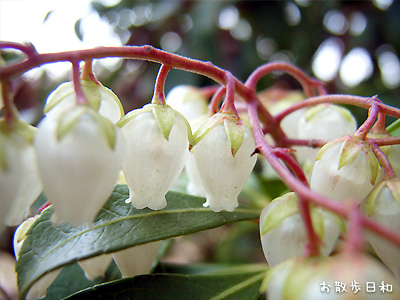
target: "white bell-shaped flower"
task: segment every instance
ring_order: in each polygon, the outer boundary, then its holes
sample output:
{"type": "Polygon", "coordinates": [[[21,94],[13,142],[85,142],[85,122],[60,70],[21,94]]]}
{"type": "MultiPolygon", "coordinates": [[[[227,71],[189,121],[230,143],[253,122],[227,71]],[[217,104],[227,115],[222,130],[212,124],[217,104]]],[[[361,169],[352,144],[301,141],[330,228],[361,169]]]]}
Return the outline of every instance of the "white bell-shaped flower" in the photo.
{"type": "Polygon", "coordinates": [[[233,115],[221,113],[218,113],[203,123],[195,133],[195,145],[193,149],[197,167],[206,193],[206,203],[212,210],[217,212],[222,210],[233,211],[238,205],[238,196],[250,175],[256,162],[256,155],[252,155],[255,149],[255,142],[251,130],[233,115]]]}
{"type": "MultiPolygon", "coordinates": [[[[124,114],[124,112],[121,103],[117,96],[109,89],[100,84],[100,85],[88,80],[81,80],[82,89],[89,106],[100,113],[99,114],[108,119],[113,123],[117,123],[124,114]]],[[[65,82],[56,88],[47,98],[44,110],[46,116],[56,117],[74,107],[77,101],[73,82],[65,82]]]]}
{"type": "MultiPolygon", "coordinates": [[[[61,268],[50,272],[46,274],[32,285],[27,294],[25,299],[29,300],[38,299],[43,299],[46,295],[47,289],[53,282],[57,277],[61,271],[61,268]]],[[[29,218],[20,225],[15,232],[13,242],[15,256],[18,261],[20,255],[20,251],[24,242],[26,238],[26,234],[28,230],[34,223],[39,215],[34,217],[29,218]]]]}
{"type": "Polygon", "coordinates": [[[8,128],[4,120],[0,120],[0,197],[1,211],[0,222],[12,226],[20,224],[23,220],[28,209],[37,198],[42,190],[42,185],[38,170],[35,152],[32,142],[35,134],[36,128],[24,122],[17,120],[13,123],[12,129],[8,128]]]}
{"type": "Polygon", "coordinates": [[[84,271],[86,278],[92,281],[97,278],[100,277],[104,277],[107,270],[112,260],[113,259],[111,254],[104,254],[95,257],[80,261],[78,261],[78,263],[84,271]]]}
{"type": "Polygon", "coordinates": [[[318,153],[312,174],[310,186],[312,190],[330,198],[342,201],[347,198],[354,198],[359,200],[359,204],[367,196],[374,186],[378,179],[379,171],[379,162],[366,142],[352,136],[341,137],[326,144],[318,153]]]}
{"type": "MultiPolygon", "coordinates": [[[[261,242],[264,254],[271,268],[288,259],[302,256],[305,252],[308,241],[307,234],[303,220],[298,209],[298,198],[296,194],[291,192],[274,200],[263,209],[260,218],[260,228],[261,242]]],[[[331,252],[341,232],[341,222],[340,218],[333,214],[322,209],[315,207],[311,209],[311,216],[314,229],[318,235],[322,243],[320,247],[321,255],[328,256],[331,252]]]]}
{"type": "Polygon", "coordinates": [[[293,259],[282,263],[271,269],[264,283],[268,300],[281,300],[285,299],[296,300],[355,300],[359,299],[368,300],[384,299],[393,300],[400,298],[400,287],[392,275],[383,265],[368,257],[360,253],[349,254],[343,253],[325,259],[320,257],[303,259],[293,259]],[[388,289],[382,291],[382,288],[388,289]]]}
{"type": "MultiPolygon", "coordinates": [[[[319,104],[304,111],[303,115],[299,120],[297,126],[297,138],[301,139],[312,140],[312,139],[328,141],[346,135],[351,135],[356,131],[357,127],[356,119],[354,117],[348,109],[332,104],[319,104]]],[[[319,149],[315,149],[308,147],[296,147],[296,155],[299,161],[303,163],[307,160],[312,163],[314,161],[319,149]]]]}
{"type": "Polygon", "coordinates": [[[179,176],[183,169],[187,159],[189,151],[189,142],[188,138],[191,134],[190,126],[182,115],[171,108],[167,105],[163,106],[158,104],[149,104],[141,109],[135,110],[126,115],[118,124],[121,128],[127,142],[127,156],[123,166],[123,170],[130,192],[130,198],[125,202],[132,202],[133,206],[139,209],[147,207],[156,210],[164,208],[167,205],[165,196],[172,185],[179,176]]]}
{"type": "MultiPolygon", "coordinates": [[[[362,204],[363,209],[369,217],[386,227],[397,232],[400,232],[400,179],[396,178],[383,181],[371,191],[362,204]]],[[[400,283],[400,248],[389,241],[371,232],[366,232],[366,237],[378,256],[394,274],[400,283]]]]}
{"type": "Polygon", "coordinates": [[[46,118],[41,121],[34,141],[37,154],[40,173],[43,180],[44,189],[49,201],[53,204],[55,211],[52,217],[53,222],[58,223],[66,222],[74,226],[78,226],[91,223],[99,211],[111,194],[118,177],[124,157],[125,149],[125,143],[119,128],[90,108],[77,106],[56,118],[46,118]]]}
{"type": "Polygon", "coordinates": [[[112,253],[113,258],[119,269],[121,272],[123,278],[130,277],[145,274],[149,272],[160,248],[162,241],[156,241],[154,242],[148,243],[141,245],[136,246],[112,253]]]}

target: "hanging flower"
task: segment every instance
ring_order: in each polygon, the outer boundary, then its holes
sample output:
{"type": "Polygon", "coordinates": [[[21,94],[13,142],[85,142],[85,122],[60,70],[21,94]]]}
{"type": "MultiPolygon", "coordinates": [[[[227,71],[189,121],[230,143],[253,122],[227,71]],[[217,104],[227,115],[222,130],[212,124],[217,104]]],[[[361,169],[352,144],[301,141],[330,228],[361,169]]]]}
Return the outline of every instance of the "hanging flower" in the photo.
{"type": "Polygon", "coordinates": [[[91,223],[99,211],[111,194],[124,158],[125,148],[125,143],[119,129],[107,119],[101,116],[89,107],[77,106],[57,117],[46,118],[39,124],[37,134],[34,142],[37,153],[40,173],[43,180],[44,190],[55,210],[51,220],[57,224],[65,222],[75,226],[91,223]]]}
{"type": "MultiPolygon", "coordinates": [[[[298,209],[298,196],[292,192],[275,199],[263,209],[260,218],[260,228],[261,242],[264,254],[271,268],[288,259],[302,256],[305,252],[308,241],[307,235],[303,220],[298,209]]],[[[340,218],[333,214],[320,208],[314,207],[311,210],[311,215],[313,227],[322,242],[320,249],[323,256],[328,256],[331,252],[338,238],[341,231],[341,222],[340,218]]]]}
{"type": "MultiPolygon", "coordinates": [[[[400,178],[384,180],[372,190],[362,204],[363,209],[369,217],[388,228],[400,233],[400,178]]],[[[400,280],[400,250],[398,246],[383,238],[371,232],[366,232],[366,237],[378,256],[395,275],[398,281],[400,280]]]]}
{"type": "Polygon", "coordinates": [[[0,224],[4,222],[6,224],[12,226],[20,224],[23,220],[29,208],[37,198],[42,190],[42,183],[38,171],[36,158],[34,148],[32,144],[36,129],[32,126],[22,121],[18,120],[13,121],[12,128],[8,127],[4,119],[0,120],[0,189],[1,209],[0,224]]]}
{"type": "MultiPolygon", "coordinates": [[[[97,84],[89,80],[81,80],[82,89],[89,106],[105,118],[109,119],[112,123],[116,123],[124,114],[124,112],[120,101],[116,95],[109,89],[100,84],[97,84]]],[[[49,96],[46,101],[44,111],[47,116],[55,117],[70,109],[76,105],[76,95],[73,82],[65,82],[56,88],[49,96]]]]}
{"type": "Polygon", "coordinates": [[[123,170],[130,192],[130,198],[125,202],[131,202],[134,207],[141,209],[147,207],[156,210],[164,208],[167,205],[165,195],[182,171],[186,162],[189,150],[189,140],[191,140],[191,129],[185,118],[167,105],[153,104],[149,104],[140,109],[132,111],[122,118],[118,124],[121,128],[127,142],[127,156],[123,165],[123,170]]]}
{"type": "Polygon", "coordinates": [[[369,300],[382,299],[378,296],[384,296],[384,299],[394,300],[400,298],[400,288],[390,272],[381,264],[370,258],[360,253],[344,253],[327,258],[321,258],[293,259],[280,264],[270,270],[263,284],[263,289],[266,288],[267,300],[281,300],[285,299],[296,300],[322,300],[326,299],[333,300],[354,300],[358,299],[369,300]],[[384,288],[388,289],[382,292],[384,288]]]}
{"type": "Polygon", "coordinates": [[[107,270],[112,260],[112,255],[110,254],[104,254],[95,257],[80,261],[78,261],[78,263],[84,271],[85,275],[86,278],[92,281],[97,278],[100,277],[104,277],[107,270]]]}
{"type": "Polygon", "coordinates": [[[122,277],[126,278],[149,273],[161,245],[162,241],[158,241],[154,242],[148,243],[136,246],[119,251],[112,254],[113,258],[119,269],[121,271],[122,277]]]}
{"type": "Polygon", "coordinates": [[[233,211],[238,205],[238,196],[250,175],[257,159],[255,155],[252,155],[255,149],[255,142],[250,128],[245,125],[233,114],[219,113],[203,122],[194,135],[195,143],[193,151],[197,166],[206,194],[206,201],[205,206],[209,206],[212,210],[217,212],[222,210],[233,211]]]}
{"type": "Polygon", "coordinates": [[[341,201],[351,197],[359,200],[359,204],[364,199],[374,186],[378,179],[379,171],[379,162],[366,142],[359,139],[353,136],[344,136],[344,137],[336,139],[326,144],[318,153],[311,177],[311,189],[316,192],[336,200],[341,201]]]}
{"type": "MultiPolygon", "coordinates": [[[[297,125],[297,138],[309,140],[313,139],[320,140],[324,140],[328,141],[346,135],[351,135],[356,131],[357,127],[356,119],[354,117],[348,109],[332,104],[320,104],[305,110],[297,125]]],[[[296,155],[299,161],[303,163],[307,161],[313,163],[317,154],[319,149],[315,149],[308,147],[296,147],[296,155]]]]}

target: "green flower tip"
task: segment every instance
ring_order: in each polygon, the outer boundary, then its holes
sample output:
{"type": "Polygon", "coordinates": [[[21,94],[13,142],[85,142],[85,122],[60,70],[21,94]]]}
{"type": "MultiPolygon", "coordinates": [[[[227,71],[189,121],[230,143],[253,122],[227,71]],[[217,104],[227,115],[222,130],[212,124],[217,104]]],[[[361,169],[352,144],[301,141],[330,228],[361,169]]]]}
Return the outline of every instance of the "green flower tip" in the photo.
{"type": "Polygon", "coordinates": [[[106,139],[108,146],[113,150],[115,149],[116,141],[116,129],[112,123],[107,119],[98,114],[97,112],[90,108],[83,106],[77,106],[72,109],[68,111],[61,115],[60,119],[58,120],[56,134],[58,140],[62,140],[66,135],[68,133],[75,127],[82,116],[87,115],[94,119],[98,126],[100,127],[101,131],[106,139]]]}

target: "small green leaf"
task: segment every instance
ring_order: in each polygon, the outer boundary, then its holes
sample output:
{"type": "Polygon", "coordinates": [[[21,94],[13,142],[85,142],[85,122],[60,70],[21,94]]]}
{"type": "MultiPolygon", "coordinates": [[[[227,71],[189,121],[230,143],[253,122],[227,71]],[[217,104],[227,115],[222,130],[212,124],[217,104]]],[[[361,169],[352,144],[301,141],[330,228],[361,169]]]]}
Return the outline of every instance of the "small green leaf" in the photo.
{"type": "Polygon", "coordinates": [[[225,119],[224,122],[225,131],[227,135],[231,147],[231,151],[234,158],[236,154],[242,144],[244,137],[244,125],[229,119],[225,119]]]}
{"type": "Polygon", "coordinates": [[[194,140],[194,145],[195,145],[213,128],[217,125],[223,122],[223,118],[221,118],[221,114],[217,113],[212,116],[201,123],[196,131],[193,136],[194,140]]]}
{"type": "Polygon", "coordinates": [[[285,195],[275,199],[274,201],[269,204],[270,205],[276,201],[280,201],[270,209],[262,225],[262,235],[267,233],[281,223],[285,219],[297,213],[299,213],[298,208],[298,203],[297,196],[294,192],[290,192],[285,195]]]}
{"type": "Polygon", "coordinates": [[[30,229],[20,251],[20,258],[17,263],[18,281],[20,293],[20,299],[24,298],[31,285],[48,272],[80,260],[125,249],[133,246],[193,233],[240,221],[258,219],[260,212],[247,208],[239,207],[232,213],[224,211],[217,213],[208,208],[203,208],[204,199],[170,191],[166,196],[168,204],[165,209],[157,211],[146,209],[136,209],[124,202],[129,196],[129,191],[126,185],[118,185],[108,201],[100,212],[91,226],[72,227],[66,224],[59,226],[54,226],[51,221],[52,207],[45,210],[30,229]]]}
{"type": "Polygon", "coordinates": [[[57,140],[62,140],[65,135],[73,129],[82,115],[87,112],[87,111],[86,107],[81,106],[77,106],[76,108],[65,113],[61,115],[58,121],[57,126],[56,137],[57,135],[57,140]]]}
{"type": "Polygon", "coordinates": [[[164,137],[168,142],[169,139],[169,135],[175,122],[175,117],[174,110],[170,107],[167,105],[161,105],[153,104],[152,106],[152,110],[155,118],[160,129],[164,137]]]}
{"type": "Polygon", "coordinates": [[[343,143],[340,150],[339,163],[338,168],[339,170],[343,167],[351,163],[359,154],[363,148],[364,145],[362,141],[354,137],[348,137],[343,143]]]}
{"type": "Polygon", "coordinates": [[[69,300],[92,299],[117,299],[178,300],[187,300],[191,299],[202,300],[250,300],[259,298],[259,287],[266,271],[262,270],[239,273],[205,274],[196,275],[178,274],[164,274],[144,275],[95,286],[67,298],[69,300]]]}

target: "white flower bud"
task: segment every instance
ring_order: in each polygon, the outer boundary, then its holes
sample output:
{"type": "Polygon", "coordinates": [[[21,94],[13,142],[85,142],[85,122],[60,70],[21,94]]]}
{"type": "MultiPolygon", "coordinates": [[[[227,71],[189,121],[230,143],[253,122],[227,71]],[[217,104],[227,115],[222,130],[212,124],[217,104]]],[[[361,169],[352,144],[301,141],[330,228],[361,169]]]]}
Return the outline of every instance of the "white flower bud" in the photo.
{"type": "Polygon", "coordinates": [[[115,262],[120,270],[123,277],[131,277],[148,273],[150,270],[160,248],[162,241],[153,242],[136,246],[119,251],[112,254],[115,262]]]}
{"type": "MultiPolygon", "coordinates": [[[[44,298],[46,295],[47,289],[53,282],[57,277],[61,271],[61,267],[60,269],[55,270],[48,273],[41,278],[32,285],[27,294],[26,297],[27,300],[40,299],[44,298]]],[[[19,254],[22,246],[26,238],[26,234],[29,229],[33,224],[39,215],[35,217],[29,218],[20,225],[15,232],[14,237],[13,243],[15,256],[18,261],[19,258],[19,254]]]]}
{"type": "MultiPolygon", "coordinates": [[[[81,84],[83,92],[88,103],[91,108],[99,112],[99,114],[108,119],[113,123],[116,123],[124,114],[122,106],[117,96],[109,89],[103,86],[87,80],[81,80],[81,84]]],[[[76,95],[73,82],[65,82],[56,88],[48,97],[44,110],[47,116],[56,117],[72,108],[76,105],[76,95]]]]}
{"type": "Polygon", "coordinates": [[[246,126],[242,124],[238,124],[236,119],[230,115],[222,114],[217,114],[201,125],[195,135],[196,143],[193,149],[197,167],[206,193],[206,203],[212,210],[217,212],[222,210],[233,211],[238,205],[238,196],[250,175],[257,159],[255,155],[251,156],[255,149],[255,142],[251,130],[246,126]]]}
{"type": "Polygon", "coordinates": [[[55,210],[51,220],[57,224],[66,222],[74,226],[79,226],[85,224],[91,224],[94,218],[111,194],[123,162],[125,150],[125,143],[119,129],[108,120],[89,108],[80,106],[76,106],[71,110],[61,115],[57,118],[46,118],[39,124],[37,133],[34,141],[38,159],[40,173],[43,179],[44,189],[49,201],[53,204],[55,210]]]}
{"type": "Polygon", "coordinates": [[[353,136],[347,136],[332,141],[326,144],[318,153],[312,174],[310,186],[312,190],[333,199],[340,201],[351,197],[359,200],[359,204],[364,199],[374,186],[378,178],[379,172],[379,163],[372,151],[367,143],[353,136]]]}
{"type": "MultiPolygon", "coordinates": [[[[396,232],[400,232],[400,178],[385,180],[373,189],[362,204],[363,210],[374,220],[380,224],[396,232]]],[[[366,237],[378,256],[395,275],[398,281],[400,282],[400,248],[396,245],[385,239],[369,231],[366,233],[366,237]]]]}
{"type": "Polygon", "coordinates": [[[18,120],[14,122],[11,130],[7,127],[4,120],[0,120],[0,190],[1,208],[0,223],[4,223],[8,225],[17,225],[21,223],[28,209],[37,198],[42,190],[42,183],[38,171],[36,158],[34,149],[32,142],[35,132],[35,128],[30,125],[18,120]]]}
{"type": "Polygon", "coordinates": [[[123,165],[123,169],[130,192],[130,198],[125,202],[131,202],[134,207],[141,209],[147,207],[156,210],[164,208],[167,205],[165,195],[182,171],[186,162],[189,151],[188,134],[191,138],[191,131],[189,125],[182,115],[172,109],[168,106],[156,105],[151,105],[147,105],[142,109],[133,111],[125,116],[118,124],[122,127],[122,131],[127,141],[127,156],[123,165]]]}
{"type": "MultiPolygon", "coordinates": [[[[302,139],[310,140],[312,139],[328,141],[346,135],[351,135],[356,131],[357,127],[356,119],[354,117],[348,109],[332,104],[319,104],[319,105],[309,108],[304,112],[303,116],[299,119],[297,129],[297,138],[302,139]]],[[[314,161],[319,149],[315,149],[308,147],[296,147],[296,156],[300,162],[304,162],[307,160],[313,163],[314,161]]]]}
{"type": "Polygon", "coordinates": [[[390,272],[380,264],[374,260],[360,253],[354,254],[343,254],[345,253],[322,260],[321,258],[313,258],[293,260],[287,261],[271,269],[266,279],[267,297],[268,300],[281,300],[285,299],[296,300],[321,300],[325,299],[334,300],[354,300],[358,299],[369,300],[381,299],[379,295],[385,299],[394,300],[400,297],[400,288],[390,272]],[[375,287],[375,291],[368,290],[367,284],[373,284],[375,287]],[[384,285],[392,291],[389,292],[380,290],[384,285]],[[359,290],[355,291],[358,286],[359,290]]]}
{"type": "Polygon", "coordinates": [[[104,277],[107,270],[112,260],[112,255],[110,254],[104,254],[98,256],[81,261],[78,261],[78,263],[84,271],[85,273],[86,278],[92,281],[97,278],[100,277],[104,277]]]}
{"type": "MultiPolygon", "coordinates": [[[[305,252],[308,241],[307,234],[303,220],[298,209],[298,198],[296,194],[291,192],[274,200],[263,209],[260,218],[260,231],[262,247],[270,268],[288,259],[302,256],[305,252]]],[[[340,218],[331,213],[319,208],[311,208],[311,216],[314,229],[318,235],[322,243],[320,248],[322,256],[328,256],[331,252],[338,238],[341,231],[341,222],[340,218]]]]}

